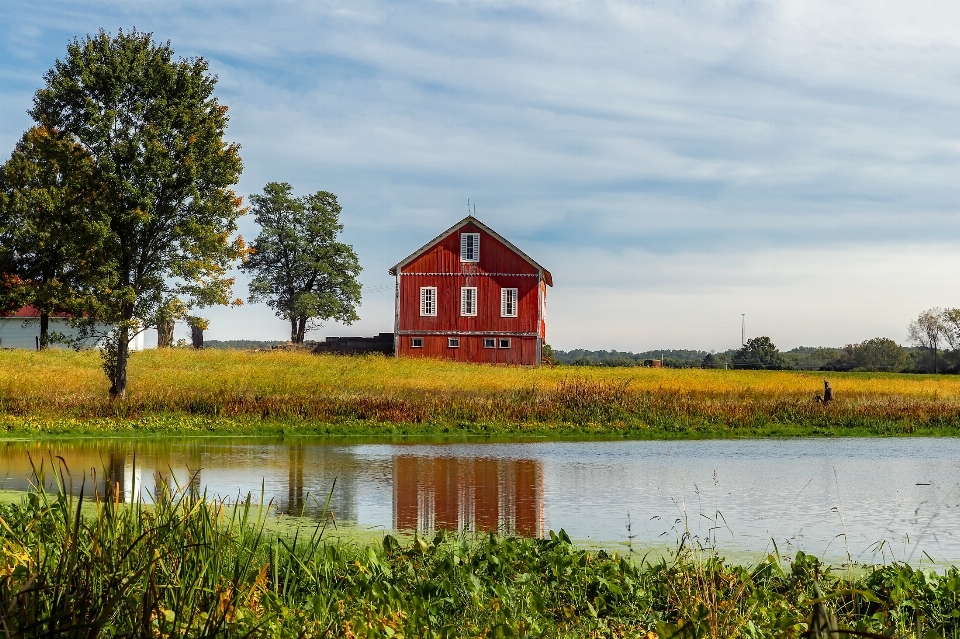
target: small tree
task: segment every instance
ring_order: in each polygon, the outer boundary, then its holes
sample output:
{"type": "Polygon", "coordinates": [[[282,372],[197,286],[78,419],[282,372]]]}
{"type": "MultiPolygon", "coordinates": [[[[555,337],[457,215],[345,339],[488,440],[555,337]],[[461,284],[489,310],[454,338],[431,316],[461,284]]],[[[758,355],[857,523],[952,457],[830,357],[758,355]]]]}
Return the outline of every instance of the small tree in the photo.
{"type": "Polygon", "coordinates": [[[769,369],[778,370],[784,367],[783,357],[769,337],[763,336],[750,339],[745,345],[734,354],[733,363],[735,368],[754,369],[769,369]]]}
{"type": "Polygon", "coordinates": [[[123,397],[126,389],[129,342],[137,332],[159,323],[164,306],[177,296],[189,307],[230,303],[233,280],[225,275],[230,264],[246,252],[242,238],[234,237],[237,218],[244,213],[241,200],[231,189],[242,169],[238,146],[224,142],[228,110],[212,95],[216,82],[203,58],[175,60],[171,44],[154,44],[150,33],[120,32],[113,38],[103,31],[96,36],[74,41],[67,47],[67,56],[45,75],[45,86],[36,93],[30,114],[39,125],[70,135],[93,160],[99,186],[95,205],[104,221],[101,234],[87,248],[109,267],[92,283],[83,304],[83,319],[76,322],[86,336],[96,335],[103,340],[104,367],[110,381],[112,397],[123,397]],[[105,322],[110,328],[105,334],[97,328],[105,322]]]}
{"type": "Polygon", "coordinates": [[[188,318],[187,312],[188,312],[187,306],[180,300],[174,297],[160,307],[157,314],[158,348],[168,348],[173,346],[174,342],[174,334],[175,324],[177,320],[183,320],[188,318]]]}
{"type": "Polygon", "coordinates": [[[99,275],[103,265],[96,251],[91,251],[107,228],[97,209],[96,197],[99,189],[95,176],[95,166],[89,153],[68,135],[47,127],[32,127],[25,133],[8,160],[0,169],[0,272],[7,276],[0,284],[0,306],[5,310],[29,304],[38,310],[40,323],[40,349],[46,349],[50,341],[49,318],[52,313],[76,310],[85,288],[99,275]]]}
{"type": "Polygon", "coordinates": [[[938,351],[949,330],[943,319],[943,311],[936,307],[923,312],[908,325],[908,337],[911,342],[927,350],[933,355],[934,361],[933,373],[938,373],[938,351]]]}
{"type": "Polygon", "coordinates": [[[263,301],[274,310],[277,316],[290,322],[292,343],[303,343],[306,332],[318,326],[320,322],[331,319],[348,325],[359,319],[355,309],[362,298],[357,278],[361,270],[358,259],[352,247],[336,240],[343,227],[339,220],[341,209],[334,194],[322,191],[303,197],[293,197],[290,183],[267,183],[262,194],[250,197],[256,221],[263,228],[251,247],[251,254],[241,268],[254,276],[249,286],[249,303],[263,301]]]}
{"type": "Polygon", "coordinates": [[[209,328],[209,320],[198,316],[191,316],[187,318],[187,323],[191,330],[191,340],[193,348],[198,349],[203,348],[203,332],[209,328]]]}

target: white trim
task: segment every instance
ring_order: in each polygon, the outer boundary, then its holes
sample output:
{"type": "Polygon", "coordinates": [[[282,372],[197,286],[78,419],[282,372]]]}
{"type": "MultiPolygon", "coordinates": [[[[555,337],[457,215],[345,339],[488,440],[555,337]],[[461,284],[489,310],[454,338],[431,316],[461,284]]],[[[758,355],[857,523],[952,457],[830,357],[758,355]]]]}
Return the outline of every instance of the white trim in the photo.
{"type": "Polygon", "coordinates": [[[476,263],[480,261],[480,232],[460,233],[460,262],[476,263]]]}
{"type": "Polygon", "coordinates": [[[511,348],[511,338],[498,338],[498,348],[503,349],[507,349],[511,348]]]}
{"type": "Polygon", "coordinates": [[[484,338],[483,343],[483,349],[496,349],[496,338],[484,338]]]}
{"type": "Polygon", "coordinates": [[[410,342],[411,348],[423,348],[423,337],[413,337],[410,342]]]}
{"type": "Polygon", "coordinates": [[[476,317],[478,308],[478,287],[461,287],[460,308],[461,316],[466,317],[476,317]]]}
{"type": "Polygon", "coordinates": [[[460,338],[458,337],[450,337],[452,338],[448,338],[448,348],[459,348],[460,346],[460,338]]]}
{"type": "Polygon", "coordinates": [[[474,224],[491,236],[502,243],[541,272],[547,284],[553,287],[552,275],[544,268],[509,241],[489,227],[478,220],[471,215],[458,222],[413,253],[408,256],[389,270],[390,275],[395,275],[402,271],[402,268],[430,249],[451,234],[468,224],[474,224]]]}
{"type": "Polygon", "coordinates": [[[522,337],[538,337],[538,332],[499,331],[473,331],[451,330],[446,331],[438,330],[400,330],[399,335],[448,335],[471,336],[499,336],[522,337]]]}
{"type": "Polygon", "coordinates": [[[518,317],[518,288],[501,288],[501,317],[518,317]]]}
{"type": "Polygon", "coordinates": [[[479,276],[502,277],[541,277],[539,273],[507,273],[479,272],[466,274],[459,272],[400,272],[396,276],[450,276],[461,277],[465,276],[474,277],[479,276]]]}
{"type": "Polygon", "coordinates": [[[433,317],[437,316],[437,287],[420,287],[420,317],[433,317]]]}

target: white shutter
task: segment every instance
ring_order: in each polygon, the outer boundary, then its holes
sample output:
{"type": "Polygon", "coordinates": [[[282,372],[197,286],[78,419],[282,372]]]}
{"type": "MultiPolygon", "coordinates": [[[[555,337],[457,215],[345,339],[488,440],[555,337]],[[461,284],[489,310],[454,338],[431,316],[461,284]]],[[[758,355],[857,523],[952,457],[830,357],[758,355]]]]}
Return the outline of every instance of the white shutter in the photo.
{"type": "Polygon", "coordinates": [[[461,233],[460,238],[460,260],[466,262],[479,262],[479,253],[480,233],[461,233]]]}
{"type": "Polygon", "coordinates": [[[516,317],[518,314],[517,310],[518,294],[518,288],[505,288],[501,290],[501,317],[516,317]]]}
{"type": "Polygon", "coordinates": [[[477,316],[477,287],[461,287],[461,316],[477,316]]]}
{"type": "Polygon", "coordinates": [[[420,316],[437,316],[437,287],[420,287],[420,316]]]}

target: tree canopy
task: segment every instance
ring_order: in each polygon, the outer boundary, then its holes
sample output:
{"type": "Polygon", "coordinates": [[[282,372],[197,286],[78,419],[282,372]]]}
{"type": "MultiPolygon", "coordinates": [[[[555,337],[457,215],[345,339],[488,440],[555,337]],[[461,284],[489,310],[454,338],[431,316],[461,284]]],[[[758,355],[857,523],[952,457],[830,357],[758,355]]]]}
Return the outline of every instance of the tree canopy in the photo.
{"type": "Polygon", "coordinates": [[[749,339],[745,345],[733,355],[733,363],[735,368],[754,369],[767,369],[778,370],[784,368],[784,358],[767,335],[749,339]]]}
{"type": "Polygon", "coordinates": [[[249,302],[263,301],[275,311],[276,315],[290,323],[292,343],[302,343],[307,332],[327,319],[349,324],[359,319],[356,310],[361,298],[361,290],[357,278],[361,270],[358,258],[352,247],[336,240],[344,228],[339,220],[341,208],[334,194],[323,191],[300,197],[293,196],[291,184],[270,182],[265,187],[263,193],[250,198],[256,222],[263,228],[251,246],[251,252],[242,268],[253,275],[249,288],[249,302]]]}
{"type": "Polygon", "coordinates": [[[852,370],[896,372],[902,371],[907,365],[907,355],[903,348],[890,339],[878,337],[867,340],[857,344],[850,344],[846,346],[841,354],[829,367],[836,370],[852,370]]]}
{"type": "Polygon", "coordinates": [[[32,305],[40,315],[40,348],[46,348],[49,340],[49,318],[52,313],[76,311],[87,286],[103,271],[102,256],[92,249],[109,230],[98,210],[96,199],[98,192],[93,159],[70,135],[45,127],[32,127],[25,133],[8,160],[0,169],[0,271],[4,276],[0,282],[0,310],[13,310],[25,305],[32,305]]]}
{"type": "Polygon", "coordinates": [[[104,355],[112,396],[124,395],[129,341],[138,330],[157,325],[158,317],[174,298],[180,298],[188,307],[230,303],[233,278],[226,277],[230,263],[244,254],[243,239],[235,235],[237,218],[244,213],[241,200],[232,189],[242,169],[238,145],[224,142],[228,111],[213,94],[216,82],[203,58],[175,59],[171,43],[155,44],[150,33],[120,31],[112,37],[103,31],[68,44],[67,53],[45,76],[45,86],[37,91],[30,114],[39,125],[71,137],[92,159],[98,186],[96,208],[103,221],[103,232],[92,246],[106,266],[84,300],[84,327],[92,333],[98,321],[112,326],[104,355]]]}

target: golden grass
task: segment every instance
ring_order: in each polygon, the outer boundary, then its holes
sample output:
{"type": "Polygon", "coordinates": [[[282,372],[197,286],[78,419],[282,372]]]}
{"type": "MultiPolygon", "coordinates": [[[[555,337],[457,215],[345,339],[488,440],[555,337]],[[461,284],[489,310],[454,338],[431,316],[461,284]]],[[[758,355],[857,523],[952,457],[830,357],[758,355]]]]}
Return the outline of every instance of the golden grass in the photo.
{"type": "Polygon", "coordinates": [[[124,402],[109,402],[98,353],[62,351],[0,351],[0,413],[10,416],[133,417],[161,413],[215,416],[291,417],[323,421],[353,419],[388,422],[528,422],[585,423],[654,428],[696,427],[708,424],[730,427],[756,427],[760,422],[817,426],[899,423],[900,427],[960,427],[960,377],[869,373],[828,373],[838,400],[826,408],[813,402],[814,395],[822,390],[824,374],[813,372],[581,367],[531,368],[463,364],[430,360],[375,357],[345,357],[281,351],[266,352],[166,349],[136,353],[130,363],[128,396],[124,402]]]}

